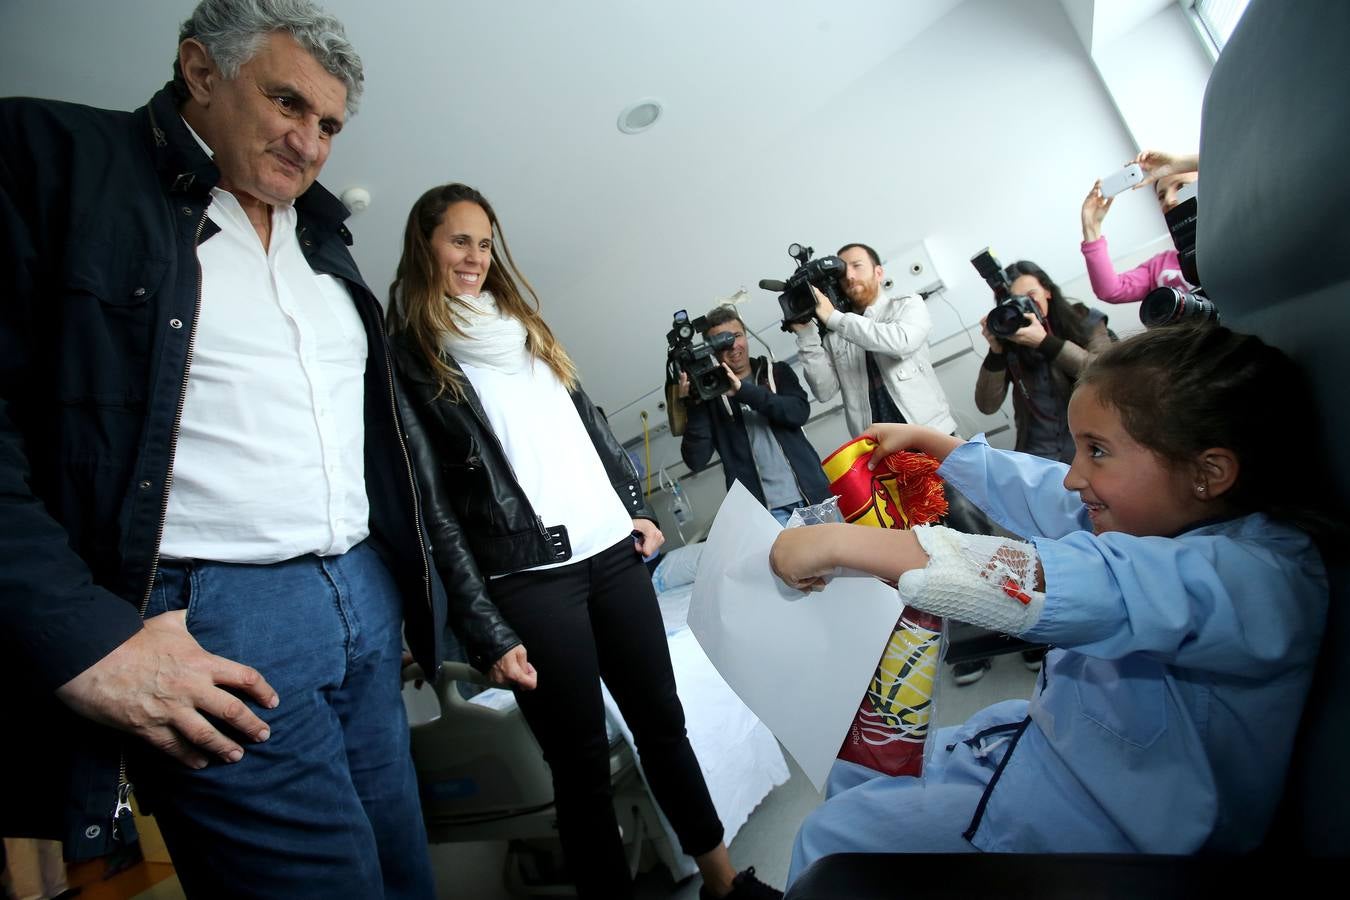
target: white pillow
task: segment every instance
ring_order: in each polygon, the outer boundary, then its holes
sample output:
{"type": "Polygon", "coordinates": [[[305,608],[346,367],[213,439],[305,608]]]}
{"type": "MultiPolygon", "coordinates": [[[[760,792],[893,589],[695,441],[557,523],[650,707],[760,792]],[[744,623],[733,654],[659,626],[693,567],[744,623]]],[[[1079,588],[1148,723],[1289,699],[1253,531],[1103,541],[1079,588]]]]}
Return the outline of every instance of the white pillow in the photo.
{"type": "Polygon", "coordinates": [[[658,593],[692,583],[694,582],[702,550],[704,545],[700,542],[677,548],[663,555],[652,577],[653,585],[658,593]]]}

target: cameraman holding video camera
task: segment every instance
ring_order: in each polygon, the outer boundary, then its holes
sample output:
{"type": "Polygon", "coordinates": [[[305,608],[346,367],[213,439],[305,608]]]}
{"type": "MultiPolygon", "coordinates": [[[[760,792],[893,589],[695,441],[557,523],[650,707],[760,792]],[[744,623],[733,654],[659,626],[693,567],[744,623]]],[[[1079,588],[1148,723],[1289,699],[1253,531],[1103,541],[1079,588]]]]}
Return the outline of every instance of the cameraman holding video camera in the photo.
{"type": "Polygon", "coordinates": [[[929,426],[954,434],[956,426],[946,398],[930,362],[927,338],[933,324],[924,301],[916,294],[893,298],[882,291],[883,270],[877,252],[863,243],[849,243],[836,254],[846,265],[840,280],[853,310],[841,313],[813,284],[811,290],[817,301],[815,317],[826,329],[823,338],[813,322],[792,324],[808,382],[817,400],[824,402],[841,391],[848,432],[858,436],[874,422],[895,422],[929,426]]]}
{"type": "MultiPolygon", "coordinates": [[[[718,334],[731,335],[733,343],[717,354],[730,383],[730,389],[719,397],[690,407],[681,445],[682,458],[692,472],[707,466],[715,449],[722,461],[728,489],[738,479],[784,525],[794,508],[817,503],[831,495],[828,482],[821,468],[819,457],[802,430],[810,414],[808,397],[788,364],[749,357],[746,326],[732,306],[720,306],[707,313],[704,337],[710,344],[718,334]]],[[[688,375],[680,372],[679,397],[687,397],[690,390],[688,375]]]]}

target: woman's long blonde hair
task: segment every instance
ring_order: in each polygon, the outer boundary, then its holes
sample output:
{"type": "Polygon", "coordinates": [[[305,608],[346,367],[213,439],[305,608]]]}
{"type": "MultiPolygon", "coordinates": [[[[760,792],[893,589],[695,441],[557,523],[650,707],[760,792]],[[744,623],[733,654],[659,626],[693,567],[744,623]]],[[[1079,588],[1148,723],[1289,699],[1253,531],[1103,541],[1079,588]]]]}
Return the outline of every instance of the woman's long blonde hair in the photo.
{"type": "Polygon", "coordinates": [[[405,230],[402,254],[390,289],[386,324],[391,334],[406,331],[422,355],[443,393],[448,392],[457,403],[465,397],[462,377],[446,360],[441,349],[441,335],[448,331],[463,337],[464,333],[454,312],[463,303],[446,295],[444,274],[439,270],[430,243],[431,235],[441,222],[447,208],[459,202],[472,202],[482,209],[491,223],[493,241],[485,288],[494,296],[498,309],[516,318],[527,329],[526,350],[549,366],[566,388],[575,389],[577,378],[575,366],[540,315],[538,297],[513,260],[494,210],[482,194],[467,185],[452,183],[430,189],[421,196],[410,211],[405,230]]]}

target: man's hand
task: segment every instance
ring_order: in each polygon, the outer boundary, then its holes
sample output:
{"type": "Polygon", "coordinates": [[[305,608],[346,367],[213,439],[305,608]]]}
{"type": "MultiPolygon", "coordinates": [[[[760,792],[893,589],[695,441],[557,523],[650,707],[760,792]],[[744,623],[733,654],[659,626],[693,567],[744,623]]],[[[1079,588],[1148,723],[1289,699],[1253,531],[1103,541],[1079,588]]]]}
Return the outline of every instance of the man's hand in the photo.
{"type": "Polygon", "coordinates": [[[488,678],[495,684],[504,687],[531,690],[537,687],[537,670],[528,662],[526,649],[523,644],[518,644],[510,649],[494,663],[488,674],[488,678]]]}
{"type": "Polygon", "coordinates": [[[1008,339],[1017,344],[1033,349],[1038,348],[1047,336],[1046,329],[1040,320],[1030,314],[1024,314],[1025,325],[1012,334],[1008,339]]]}
{"type": "Polygon", "coordinates": [[[1113,202],[1114,198],[1106,197],[1101,193],[1101,182],[1099,178],[1095,183],[1083,203],[1081,214],[1083,238],[1085,242],[1100,239],[1102,223],[1113,202]]]}
{"type": "Polygon", "coordinates": [[[680,372],[678,386],[678,396],[682,399],[687,398],[690,392],[690,385],[687,373],[682,370],[680,372]]]}
{"type": "Polygon", "coordinates": [[[728,376],[731,386],[728,392],[728,396],[735,396],[741,388],[741,381],[729,365],[723,362],[722,367],[728,376]]]}
{"type": "Polygon", "coordinates": [[[1004,350],[1001,340],[990,331],[987,325],[987,315],[980,319],[980,323],[982,336],[986,339],[992,353],[1003,354],[1004,350]]]}
{"type": "Polygon", "coordinates": [[[97,722],[133,734],[194,769],[207,766],[206,752],[228,762],[237,762],[245,753],[240,745],[217,729],[205,716],[209,715],[257,741],[267,740],[271,729],[238,697],[222,688],[237,689],[268,709],[278,706],[277,694],[257,670],[207,652],[188,634],[185,610],[164,613],[146,620],[142,630],[90,667],[57,689],[56,695],[78,714],[97,722]]]}
{"type": "Polygon", "coordinates": [[[641,538],[634,534],[635,550],[642,557],[647,557],[656,552],[663,544],[665,540],[664,535],[654,522],[648,519],[640,518],[634,518],[632,521],[634,533],[641,533],[641,538]]]}
{"type": "Polygon", "coordinates": [[[813,284],[809,286],[812,293],[816,300],[815,316],[823,324],[827,323],[830,317],[837,311],[828,298],[813,284]]]}

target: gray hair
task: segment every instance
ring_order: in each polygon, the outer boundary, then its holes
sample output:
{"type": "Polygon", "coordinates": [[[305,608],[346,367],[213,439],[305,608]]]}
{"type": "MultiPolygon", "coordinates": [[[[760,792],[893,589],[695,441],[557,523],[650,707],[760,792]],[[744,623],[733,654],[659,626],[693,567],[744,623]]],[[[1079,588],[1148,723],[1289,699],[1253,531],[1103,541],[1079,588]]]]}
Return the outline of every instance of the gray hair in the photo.
{"type": "MultiPolygon", "coordinates": [[[[199,40],[226,80],[235,78],[240,70],[263,46],[268,36],[275,32],[283,32],[291,36],[328,72],[342,81],[346,88],[346,108],[349,115],[355,114],[363,87],[364,76],[361,59],[347,39],[342,23],[308,0],[202,0],[180,29],[179,44],[190,38],[199,40]]],[[[173,81],[185,89],[181,69],[175,56],[173,81]]]]}

